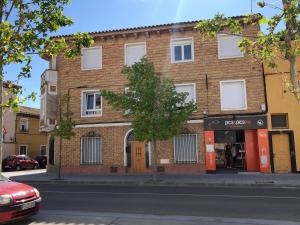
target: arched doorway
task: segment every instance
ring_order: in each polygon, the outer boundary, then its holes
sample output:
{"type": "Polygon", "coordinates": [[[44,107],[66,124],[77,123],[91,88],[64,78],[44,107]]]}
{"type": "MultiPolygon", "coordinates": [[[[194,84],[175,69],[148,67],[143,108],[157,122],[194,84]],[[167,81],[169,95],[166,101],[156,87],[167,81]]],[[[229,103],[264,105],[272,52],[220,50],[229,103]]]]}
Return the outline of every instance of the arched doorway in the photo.
{"type": "MultiPolygon", "coordinates": [[[[131,167],[132,162],[131,161],[132,158],[131,155],[132,150],[131,141],[135,141],[133,128],[125,134],[124,141],[124,166],[130,169],[131,167]]],[[[149,167],[151,164],[151,147],[150,142],[146,144],[145,144],[146,149],[146,153],[145,162],[146,168],[150,168],[149,167]]]]}

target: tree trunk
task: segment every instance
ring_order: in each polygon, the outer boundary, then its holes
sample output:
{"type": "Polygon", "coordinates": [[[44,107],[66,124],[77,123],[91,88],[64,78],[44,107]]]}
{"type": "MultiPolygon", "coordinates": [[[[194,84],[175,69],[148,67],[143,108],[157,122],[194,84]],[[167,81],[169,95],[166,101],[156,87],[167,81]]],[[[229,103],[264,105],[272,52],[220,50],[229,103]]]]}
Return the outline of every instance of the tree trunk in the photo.
{"type": "Polygon", "coordinates": [[[297,59],[295,55],[294,54],[291,58],[290,56],[290,78],[293,88],[292,92],[293,92],[296,97],[296,98],[300,103],[300,88],[298,74],[297,63],[297,59]]]}
{"type": "Polygon", "coordinates": [[[61,163],[62,159],[62,138],[60,135],[59,140],[59,158],[58,173],[58,179],[60,180],[62,178],[61,173],[62,161],[61,163]]]}
{"type": "MultiPolygon", "coordinates": [[[[293,45],[293,39],[294,25],[297,21],[297,17],[295,16],[296,17],[289,18],[285,23],[287,34],[284,41],[287,47],[285,58],[289,61],[290,65],[289,71],[290,73],[290,84],[292,85],[288,85],[289,89],[295,96],[299,103],[300,101],[300,87],[298,75],[297,61],[297,57],[295,52],[295,48],[293,45]]],[[[287,10],[288,10],[290,3],[291,5],[291,0],[282,0],[283,8],[287,10]]]]}
{"type": "Polygon", "coordinates": [[[158,159],[157,148],[157,142],[156,140],[152,140],[154,148],[153,157],[154,155],[153,171],[153,181],[156,182],[157,182],[158,171],[157,166],[158,168],[158,162],[157,164],[158,159]]]}
{"type": "Polygon", "coordinates": [[[3,149],[3,110],[2,106],[3,100],[3,70],[2,59],[0,59],[0,174],[2,171],[2,167],[3,149]]]}
{"type": "MultiPolygon", "coordinates": [[[[62,159],[62,137],[61,133],[60,133],[59,138],[59,158],[58,173],[58,179],[61,179],[61,175],[62,159]]],[[[60,98],[59,103],[59,124],[61,124],[62,118],[62,101],[60,98]]],[[[61,132],[61,126],[59,129],[60,131],[58,131],[61,132]]]]}

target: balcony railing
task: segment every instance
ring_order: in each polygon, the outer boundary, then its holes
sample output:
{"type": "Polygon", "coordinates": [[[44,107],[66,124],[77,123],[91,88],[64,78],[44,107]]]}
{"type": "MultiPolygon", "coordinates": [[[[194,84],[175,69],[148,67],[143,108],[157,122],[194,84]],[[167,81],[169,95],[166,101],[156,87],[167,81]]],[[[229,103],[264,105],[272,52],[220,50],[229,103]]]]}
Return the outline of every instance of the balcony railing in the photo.
{"type": "Polygon", "coordinates": [[[56,84],[57,80],[57,71],[55,70],[47,69],[42,73],[41,78],[41,87],[43,87],[43,85],[47,83],[51,83],[56,84]]]}

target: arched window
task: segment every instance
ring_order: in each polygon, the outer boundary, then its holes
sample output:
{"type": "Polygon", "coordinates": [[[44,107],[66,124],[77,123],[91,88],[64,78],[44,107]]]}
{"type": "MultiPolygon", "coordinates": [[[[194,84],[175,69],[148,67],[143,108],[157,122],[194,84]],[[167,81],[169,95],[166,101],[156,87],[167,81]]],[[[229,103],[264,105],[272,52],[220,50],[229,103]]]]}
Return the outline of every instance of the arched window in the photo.
{"type": "Polygon", "coordinates": [[[81,139],[81,164],[84,165],[95,165],[102,164],[102,156],[103,152],[102,145],[102,140],[101,136],[98,135],[93,132],[94,133],[89,133],[85,136],[82,136],[81,139]]]}

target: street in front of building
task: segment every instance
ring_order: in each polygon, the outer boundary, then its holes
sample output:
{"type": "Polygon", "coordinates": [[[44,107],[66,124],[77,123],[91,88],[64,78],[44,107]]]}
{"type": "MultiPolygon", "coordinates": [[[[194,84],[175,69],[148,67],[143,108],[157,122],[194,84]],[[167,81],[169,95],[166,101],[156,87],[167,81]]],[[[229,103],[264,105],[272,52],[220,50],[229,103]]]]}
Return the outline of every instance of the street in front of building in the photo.
{"type": "Polygon", "coordinates": [[[239,0],[233,4],[226,0],[227,8],[238,10],[217,15],[211,19],[211,14],[205,15],[205,11],[220,11],[225,0],[208,6],[214,0],[192,4],[187,0],[168,1],[140,0],[123,6],[120,1],[106,8],[112,1],[90,3],[93,7],[85,10],[81,0],[69,5],[75,12],[80,11],[83,17],[76,16],[75,21],[84,22],[69,34],[57,32],[59,28],[71,24],[70,20],[63,16],[65,0],[28,2],[8,0],[0,4],[1,23],[0,30],[2,44],[0,54],[0,74],[13,76],[0,79],[4,95],[0,92],[2,106],[0,124],[2,130],[0,141],[0,172],[5,171],[0,177],[0,222],[21,221],[16,224],[45,225],[87,224],[116,225],[152,224],[221,225],[225,224],[270,225],[287,225],[300,224],[300,175],[300,84],[297,66],[300,62],[300,33],[298,27],[300,23],[300,2],[296,0],[273,1],[275,5],[258,0],[259,9],[271,6],[275,11],[273,17],[253,9],[253,0],[245,1],[251,9],[245,11],[239,0]],[[12,110],[21,102],[18,98],[29,85],[18,83],[21,76],[30,77],[31,66],[39,69],[40,78],[38,88],[40,96],[40,109],[19,105],[19,111],[12,110]],[[30,66],[31,58],[27,56],[29,50],[30,54],[38,52],[45,64],[30,66]],[[17,79],[13,79],[14,71],[6,71],[12,63],[25,65],[17,79]],[[195,9],[202,8],[192,17],[183,17],[195,9]],[[176,12],[176,17],[165,20],[169,12],[176,12]],[[158,20],[145,20],[147,14],[158,20]],[[76,31],[89,31],[83,37],[76,31]],[[14,26],[10,13],[16,17],[14,26]],[[88,22],[84,20],[89,17],[94,19],[88,22]],[[96,17],[103,14],[105,19],[96,17]],[[101,8],[101,12],[91,10],[101,8]],[[102,26],[98,26],[101,21],[105,21],[102,26]]]}
{"type": "Polygon", "coordinates": [[[300,195],[299,188],[246,187],[198,187],[154,186],[150,187],[140,186],[116,186],[61,184],[41,184],[35,186],[40,190],[43,200],[42,208],[39,214],[29,219],[18,224],[44,225],[57,224],[63,225],[66,224],[111,224],[116,224],[120,225],[131,224],[201,224],[205,225],[230,224],[271,224],[283,224],[287,225],[291,224],[300,224],[299,205],[300,195]]]}

